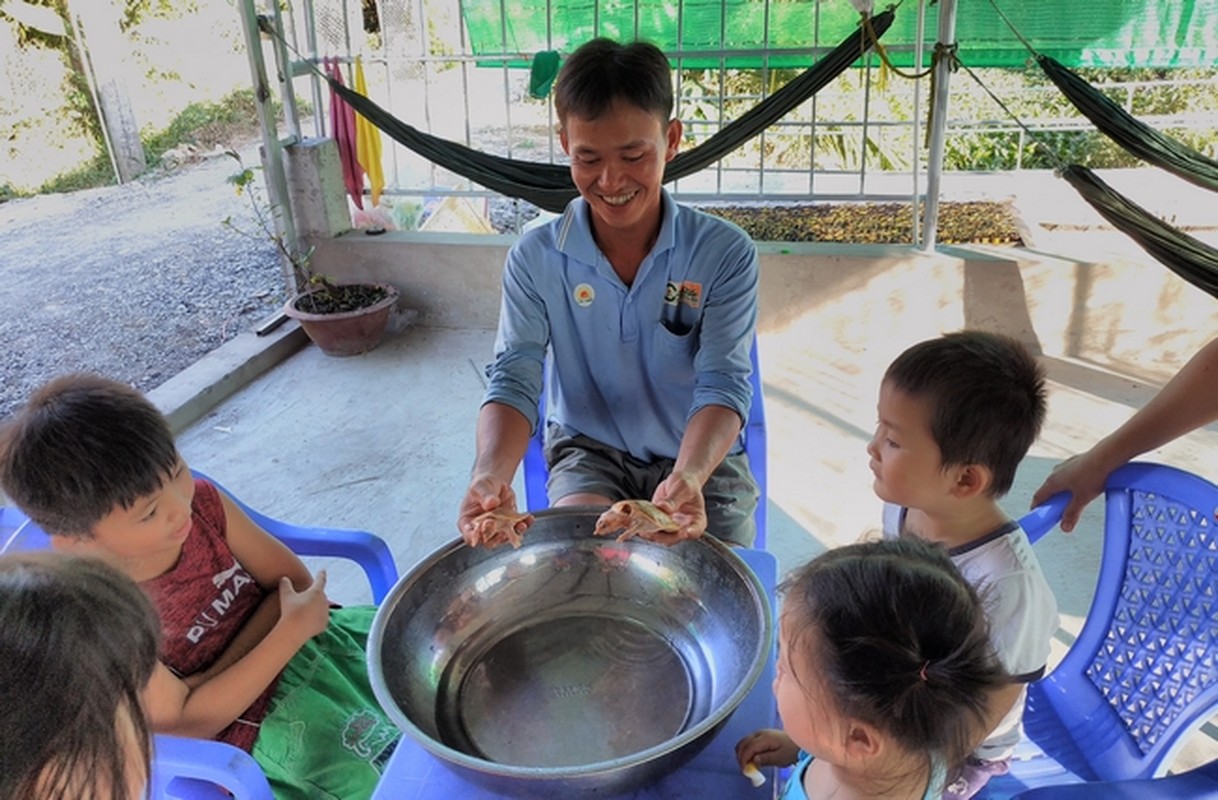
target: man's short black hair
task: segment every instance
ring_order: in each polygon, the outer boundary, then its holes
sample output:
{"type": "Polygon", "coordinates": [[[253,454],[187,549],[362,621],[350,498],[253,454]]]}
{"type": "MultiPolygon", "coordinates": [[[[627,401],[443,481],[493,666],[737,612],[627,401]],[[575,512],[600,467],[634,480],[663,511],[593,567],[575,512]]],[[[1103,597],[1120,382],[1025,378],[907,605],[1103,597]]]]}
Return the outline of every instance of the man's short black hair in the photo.
{"type": "Polygon", "coordinates": [[[588,120],[595,120],[607,112],[615,102],[622,101],[657,115],[665,123],[671,118],[674,102],[670,63],[659,48],[645,41],[623,44],[607,38],[598,38],[585,43],[569,56],[558,75],[555,92],[555,108],[562,125],[571,115],[588,120]]]}

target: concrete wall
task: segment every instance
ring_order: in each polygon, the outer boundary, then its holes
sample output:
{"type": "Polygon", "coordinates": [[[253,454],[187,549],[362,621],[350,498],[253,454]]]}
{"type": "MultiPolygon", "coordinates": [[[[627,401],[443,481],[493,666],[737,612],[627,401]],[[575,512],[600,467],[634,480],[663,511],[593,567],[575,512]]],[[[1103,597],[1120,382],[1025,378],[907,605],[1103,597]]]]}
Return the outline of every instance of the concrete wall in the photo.
{"type": "MultiPolygon", "coordinates": [[[[1039,349],[1044,355],[1156,382],[1170,376],[1194,351],[1218,333],[1218,302],[1151,260],[1105,255],[1103,263],[1086,263],[1025,249],[956,247],[929,255],[905,246],[761,243],[760,330],[770,347],[814,344],[818,341],[866,341],[868,350],[898,351],[912,342],[951,330],[971,326],[1010,334],[1039,349]]],[[[494,328],[498,316],[500,276],[504,257],[514,237],[450,235],[391,232],[375,236],[355,230],[334,238],[317,240],[313,268],[336,279],[390,281],[402,291],[401,308],[417,311],[417,324],[461,328],[494,328]]]]}

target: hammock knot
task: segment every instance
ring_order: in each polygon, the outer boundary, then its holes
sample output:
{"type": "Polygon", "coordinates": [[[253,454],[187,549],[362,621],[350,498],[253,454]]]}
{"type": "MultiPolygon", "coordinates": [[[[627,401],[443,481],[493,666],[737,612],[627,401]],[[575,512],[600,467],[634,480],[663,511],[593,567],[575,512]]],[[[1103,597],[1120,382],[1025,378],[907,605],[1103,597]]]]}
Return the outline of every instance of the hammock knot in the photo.
{"type": "Polygon", "coordinates": [[[959,46],[959,42],[946,43],[938,42],[935,44],[932,64],[936,64],[943,59],[947,59],[948,66],[950,72],[954,73],[958,71],[961,65],[958,55],[959,46]]]}

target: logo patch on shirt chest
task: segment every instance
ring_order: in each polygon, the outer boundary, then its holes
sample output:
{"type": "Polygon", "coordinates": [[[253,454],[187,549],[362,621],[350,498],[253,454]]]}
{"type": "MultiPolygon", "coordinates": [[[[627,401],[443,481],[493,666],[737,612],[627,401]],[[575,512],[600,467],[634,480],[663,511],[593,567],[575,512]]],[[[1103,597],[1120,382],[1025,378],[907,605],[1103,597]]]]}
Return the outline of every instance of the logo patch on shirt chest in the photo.
{"type": "Polygon", "coordinates": [[[595,290],[589,283],[580,283],[574,289],[572,295],[574,301],[578,306],[586,308],[592,304],[595,298],[595,290]]]}
{"type": "Polygon", "coordinates": [[[683,304],[695,309],[699,308],[701,303],[702,283],[686,281],[681,283],[670,282],[666,285],[665,298],[665,303],[669,305],[683,304]]]}

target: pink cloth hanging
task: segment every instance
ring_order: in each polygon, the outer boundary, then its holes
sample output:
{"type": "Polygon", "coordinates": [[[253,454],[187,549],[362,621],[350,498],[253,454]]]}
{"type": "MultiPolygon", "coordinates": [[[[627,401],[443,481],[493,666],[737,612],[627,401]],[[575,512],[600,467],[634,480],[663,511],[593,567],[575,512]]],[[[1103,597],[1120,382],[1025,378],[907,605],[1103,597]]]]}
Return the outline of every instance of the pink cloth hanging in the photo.
{"type": "MultiPolygon", "coordinates": [[[[344,183],[356,207],[363,210],[363,195],[364,173],[357,156],[357,139],[355,111],[332,90],[330,95],[332,135],[337,144],[343,173],[344,183]]],[[[340,67],[337,59],[326,58],[323,65],[326,70],[337,83],[345,85],[340,67]]]]}

